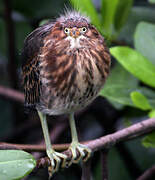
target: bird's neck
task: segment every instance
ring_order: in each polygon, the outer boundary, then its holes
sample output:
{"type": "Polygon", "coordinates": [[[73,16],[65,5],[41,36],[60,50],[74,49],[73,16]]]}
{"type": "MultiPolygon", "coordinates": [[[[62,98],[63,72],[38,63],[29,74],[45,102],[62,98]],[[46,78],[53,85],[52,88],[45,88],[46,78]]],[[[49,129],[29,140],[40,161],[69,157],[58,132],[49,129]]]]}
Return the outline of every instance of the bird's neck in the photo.
{"type": "Polygon", "coordinates": [[[69,36],[65,39],[68,40],[70,43],[70,48],[73,49],[77,49],[82,48],[81,41],[82,39],[86,39],[86,37],[82,35],[76,38],[74,38],[70,36],[69,36]]]}

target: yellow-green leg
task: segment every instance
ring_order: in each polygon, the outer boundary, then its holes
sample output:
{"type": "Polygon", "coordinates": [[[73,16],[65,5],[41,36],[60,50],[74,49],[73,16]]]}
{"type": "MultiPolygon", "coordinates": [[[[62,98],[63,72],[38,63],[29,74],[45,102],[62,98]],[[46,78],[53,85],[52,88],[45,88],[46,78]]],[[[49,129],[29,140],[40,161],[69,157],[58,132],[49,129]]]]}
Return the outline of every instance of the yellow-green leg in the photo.
{"type": "Polygon", "coordinates": [[[38,111],[38,112],[40,119],[43,131],[44,138],[45,140],[46,148],[46,152],[50,160],[51,164],[51,166],[49,168],[49,174],[50,178],[56,171],[58,171],[60,164],[61,160],[63,160],[62,166],[63,168],[67,165],[65,164],[66,162],[67,156],[61,153],[56,152],[52,147],[50,140],[50,136],[49,135],[47,122],[46,117],[46,115],[38,111]]]}
{"type": "Polygon", "coordinates": [[[75,121],[74,117],[74,113],[71,113],[69,117],[70,126],[71,130],[72,142],[69,148],[71,150],[72,154],[72,159],[70,163],[70,164],[73,163],[77,163],[82,159],[84,162],[88,160],[91,155],[91,149],[90,149],[86,146],[82,144],[79,143],[78,138],[77,132],[76,129],[75,121]],[[77,152],[77,150],[79,152],[79,156],[77,152]]]}

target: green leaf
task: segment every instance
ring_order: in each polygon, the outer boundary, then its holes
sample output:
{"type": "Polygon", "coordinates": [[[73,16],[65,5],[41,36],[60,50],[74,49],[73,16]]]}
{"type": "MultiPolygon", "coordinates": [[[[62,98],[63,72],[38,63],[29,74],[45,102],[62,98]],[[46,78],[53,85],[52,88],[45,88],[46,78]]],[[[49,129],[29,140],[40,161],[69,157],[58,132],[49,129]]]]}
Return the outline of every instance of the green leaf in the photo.
{"type": "Polygon", "coordinates": [[[49,19],[45,19],[41,21],[40,20],[39,26],[41,26],[49,22],[49,19]]]}
{"type": "MultiPolygon", "coordinates": [[[[110,99],[107,97],[107,98],[109,102],[114,108],[118,110],[122,110],[124,106],[124,104],[122,103],[118,103],[117,101],[110,99]]],[[[103,94],[102,96],[104,96],[103,94]]],[[[105,95],[105,97],[106,97],[106,96],[105,95]]]]}
{"type": "Polygon", "coordinates": [[[103,29],[110,38],[113,34],[116,35],[115,29],[117,31],[119,31],[121,28],[125,23],[127,19],[130,9],[131,9],[133,0],[115,0],[111,1],[107,0],[102,0],[101,3],[101,9],[102,21],[103,29]]]}
{"type": "Polygon", "coordinates": [[[144,56],[148,58],[146,59],[149,59],[155,66],[155,50],[154,52],[155,46],[155,25],[150,23],[142,22],[141,22],[137,25],[134,37],[134,42],[135,48],[144,56]]]}
{"type": "Polygon", "coordinates": [[[108,100],[117,102],[118,103],[127,105],[134,106],[133,102],[132,102],[130,97],[130,93],[136,89],[138,85],[138,80],[134,77],[128,72],[119,64],[117,63],[113,69],[112,70],[107,80],[103,89],[101,90],[100,95],[106,97],[108,100]]]}
{"type": "Polygon", "coordinates": [[[149,0],[150,3],[155,3],[155,0],[149,0]]]}
{"type": "Polygon", "coordinates": [[[132,7],[132,8],[126,23],[121,30],[121,33],[119,35],[119,40],[123,40],[124,41],[128,44],[133,44],[133,35],[135,32],[135,30],[139,22],[144,21],[152,23],[155,23],[155,11],[153,7],[152,8],[147,6],[136,6],[132,7]]]}
{"type": "Polygon", "coordinates": [[[147,110],[151,109],[151,107],[149,103],[147,98],[142,94],[140,92],[134,91],[130,94],[131,96],[131,98],[134,104],[139,108],[143,110],[147,110]]]}
{"type": "Polygon", "coordinates": [[[119,0],[115,0],[111,1],[107,0],[102,0],[101,9],[102,21],[103,27],[107,34],[108,33],[110,36],[112,33],[112,27],[114,19],[115,14],[117,7],[118,2],[119,4],[119,0]]]}
{"type": "MultiPolygon", "coordinates": [[[[117,5],[116,13],[114,17],[115,17],[114,24],[116,30],[119,31],[126,22],[130,11],[133,3],[133,0],[119,0],[118,7],[117,5]]],[[[112,2],[110,1],[109,1],[110,3],[112,2]]]]}
{"type": "Polygon", "coordinates": [[[9,180],[20,179],[22,178],[31,172],[36,165],[36,162],[32,155],[26,152],[19,150],[0,150],[0,179],[5,180],[9,180]]]}
{"type": "Polygon", "coordinates": [[[119,109],[122,108],[119,104],[128,105],[133,107],[137,107],[133,102],[131,98],[131,93],[137,91],[147,98],[148,104],[150,104],[151,108],[154,109],[155,109],[155,92],[145,87],[140,87],[138,84],[138,79],[133,76],[118,63],[116,63],[109,76],[107,80],[103,89],[101,90],[100,95],[103,96],[109,100],[111,104],[115,107],[119,109]]]}
{"type": "Polygon", "coordinates": [[[131,119],[130,121],[128,118],[125,118],[123,121],[123,125],[126,127],[128,127],[132,125],[131,119]]]}
{"type": "MultiPolygon", "coordinates": [[[[142,139],[142,143],[144,147],[149,148],[155,148],[155,131],[154,131],[150,134],[149,134],[142,139]]],[[[149,112],[149,117],[151,118],[155,118],[155,109],[153,109],[153,110],[149,112]]]]}
{"type": "Polygon", "coordinates": [[[130,86],[131,88],[137,86],[138,84],[138,79],[136,78],[125,69],[124,70],[123,66],[116,62],[115,66],[112,68],[110,74],[106,83],[106,85],[117,84],[119,85],[130,86]]]}
{"type": "Polygon", "coordinates": [[[97,12],[96,9],[95,9],[93,4],[91,0],[70,0],[71,3],[76,10],[83,12],[83,13],[91,18],[91,22],[102,32],[101,23],[97,12]]]}
{"type": "Polygon", "coordinates": [[[105,87],[101,90],[100,95],[101,95],[109,99],[110,100],[115,101],[121,104],[129,105],[130,106],[134,106],[134,105],[131,100],[130,95],[129,97],[130,93],[135,89],[133,89],[128,86],[124,87],[124,85],[119,85],[113,84],[115,85],[112,85],[105,87]]]}
{"type": "Polygon", "coordinates": [[[142,94],[147,98],[148,102],[152,108],[153,109],[155,109],[155,92],[152,90],[148,88],[144,87],[140,87],[139,86],[138,91],[142,94]]]}
{"type": "Polygon", "coordinates": [[[147,148],[155,148],[155,131],[152,132],[152,133],[144,137],[142,141],[143,146],[147,148]]]}
{"type": "Polygon", "coordinates": [[[145,84],[150,85],[150,86],[155,87],[155,66],[143,56],[138,52],[133,49],[132,49],[128,47],[123,47],[120,46],[116,47],[110,48],[110,51],[112,55],[116,58],[121,65],[136,77],[145,83],[145,84]]]}
{"type": "Polygon", "coordinates": [[[155,118],[155,109],[153,109],[153,110],[149,112],[149,117],[151,118],[155,118]]]}

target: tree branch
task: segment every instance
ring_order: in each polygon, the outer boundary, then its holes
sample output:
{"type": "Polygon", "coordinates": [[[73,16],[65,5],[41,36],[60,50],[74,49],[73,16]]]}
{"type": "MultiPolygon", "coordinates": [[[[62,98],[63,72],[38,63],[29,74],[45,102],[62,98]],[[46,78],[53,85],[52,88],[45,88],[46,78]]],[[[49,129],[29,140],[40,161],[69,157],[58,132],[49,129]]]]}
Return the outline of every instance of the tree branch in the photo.
{"type": "Polygon", "coordinates": [[[145,171],[137,180],[147,180],[152,178],[152,180],[155,175],[155,165],[145,171]]]}
{"type": "Polygon", "coordinates": [[[24,103],[24,97],[23,93],[20,92],[16,90],[2,86],[0,84],[0,96],[11,99],[11,100],[19,102],[24,103]]]}
{"type": "MultiPolygon", "coordinates": [[[[100,150],[104,148],[109,148],[119,142],[129,140],[138,137],[147,133],[150,132],[155,129],[155,118],[151,118],[153,119],[148,119],[133,125],[127,128],[125,128],[114,133],[101,137],[97,139],[85,142],[82,143],[86,145],[94,152],[100,150]]],[[[45,151],[45,146],[43,145],[28,145],[4,143],[1,142],[0,145],[0,149],[20,149],[28,151],[45,151]]],[[[62,152],[68,156],[68,159],[71,159],[71,155],[72,157],[70,150],[67,150],[66,149],[68,148],[69,144],[61,144],[59,145],[53,145],[54,149],[55,149],[58,151],[63,151],[65,152],[62,152]]],[[[44,165],[40,162],[46,161],[41,159],[41,160],[38,161],[39,167],[44,165]]],[[[48,159],[47,157],[46,159],[48,159]]]]}
{"type": "MultiPolygon", "coordinates": [[[[30,152],[42,152],[46,150],[46,149],[45,145],[33,145],[27,144],[29,145],[23,144],[16,144],[10,143],[0,142],[0,149],[2,150],[13,149],[24,150],[30,152]]],[[[67,149],[69,145],[70,144],[54,144],[52,145],[55,150],[59,151],[63,151],[67,149]]]]}
{"type": "MultiPolygon", "coordinates": [[[[155,118],[151,118],[135,124],[127,128],[125,128],[114,133],[101,137],[97,139],[85,142],[82,143],[86,145],[94,152],[100,150],[104,148],[109,148],[117,143],[121,141],[132,139],[142,135],[146,133],[150,132],[155,129],[155,118]]],[[[45,146],[43,145],[31,145],[17,144],[5,143],[1,142],[0,145],[0,149],[11,149],[9,148],[22,149],[28,151],[45,151],[45,146]]],[[[68,145],[69,144],[62,144],[58,145],[53,145],[53,146],[56,150],[61,151],[67,149],[68,145]]],[[[64,153],[66,153],[65,151],[64,153]]]]}
{"type": "MultiPolygon", "coordinates": [[[[155,129],[155,118],[151,118],[153,119],[148,119],[141,122],[133,125],[127,128],[125,128],[116,132],[112,134],[101,137],[97,139],[82,143],[89,147],[92,151],[93,152],[100,150],[104,148],[109,148],[117,143],[121,142],[122,141],[126,141],[132,139],[133,139],[140,136],[152,131],[155,129]]],[[[50,165],[49,158],[45,157],[46,158],[42,158],[37,161],[37,166],[36,168],[44,167],[50,165]]],[[[67,151],[62,152],[68,156],[68,160],[70,160],[72,156],[70,150],[65,150],[67,151]]],[[[64,145],[61,146],[62,150],[64,145]]],[[[61,149],[56,149],[59,150],[61,149]]],[[[57,148],[56,146],[55,148],[57,148]]]]}
{"type": "Polygon", "coordinates": [[[104,136],[95,140],[90,141],[86,144],[90,149],[91,147],[92,151],[97,151],[104,148],[108,148],[112,146],[121,141],[132,139],[142,135],[146,133],[150,132],[155,129],[155,118],[151,118],[153,119],[148,119],[143,121],[139,123],[137,123],[127,128],[125,128],[114,133],[109,135],[104,136]]]}

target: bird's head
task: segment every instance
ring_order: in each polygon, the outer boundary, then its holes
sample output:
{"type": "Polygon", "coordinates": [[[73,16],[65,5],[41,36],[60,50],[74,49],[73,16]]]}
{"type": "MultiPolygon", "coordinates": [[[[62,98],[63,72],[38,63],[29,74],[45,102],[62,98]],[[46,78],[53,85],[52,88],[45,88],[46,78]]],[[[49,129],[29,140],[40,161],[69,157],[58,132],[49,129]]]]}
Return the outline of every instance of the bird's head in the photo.
{"type": "Polygon", "coordinates": [[[87,16],[82,15],[78,12],[74,11],[70,12],[68,12],[64,15],[63,15],[56,19],[56,23],[54,28],[53,29],[53,34],[56,34],[56,37],[58,37],[58,41],[62,41],[64,43],[68,42],[70,43],[70,47],[71,49],[76,48],[76,49],[86,47],[88,47],[88,41],[90,41],[95,38],[98,39],[99,34],[100,35],[96,29],[90,22],[89,18],[85,17],[87,16]]]}

